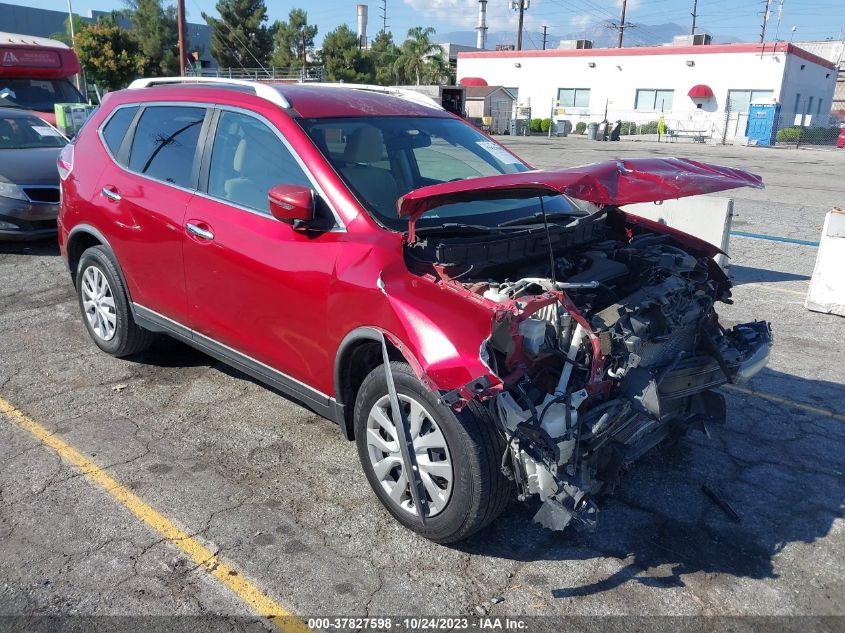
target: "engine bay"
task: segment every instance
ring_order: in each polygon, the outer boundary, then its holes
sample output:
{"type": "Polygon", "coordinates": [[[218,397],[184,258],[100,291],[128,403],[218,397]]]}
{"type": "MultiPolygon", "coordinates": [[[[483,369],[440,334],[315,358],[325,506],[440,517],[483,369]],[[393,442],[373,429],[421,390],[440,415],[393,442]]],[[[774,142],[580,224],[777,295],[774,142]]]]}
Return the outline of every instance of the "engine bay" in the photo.
{"type": "Polygon", "coordinates": [[[483,301],[495,312],[489,337],[481,346],[481,358],[501,384],[501,389],[479,393],[477,380],[475,387],[442,394],[442,401],[459,410],[473,393],[496,420],[506,448],[502,457],[502,472],[516,483],[522,501],[537,496],[542,503],[534,519],[550,529],[563,529],[573,523],[589,528],[596,522],[598,496],[615,488],[628,465],[664,440],[695,428],[708,432],[708,425],[725,423],[725,398],[713,389],[725,383],[744,382],[765,366],[772,341],[769,323],[757,321],[725,329],[718,321],[716,302],[730,302],[730,282],[719,266],[692,240],[626,223],[625,214],[612,206],[569,222],[526,226],[524,230],[469,237],[430,237],[405,246],[409,269],[461,294],[483,301]]]}

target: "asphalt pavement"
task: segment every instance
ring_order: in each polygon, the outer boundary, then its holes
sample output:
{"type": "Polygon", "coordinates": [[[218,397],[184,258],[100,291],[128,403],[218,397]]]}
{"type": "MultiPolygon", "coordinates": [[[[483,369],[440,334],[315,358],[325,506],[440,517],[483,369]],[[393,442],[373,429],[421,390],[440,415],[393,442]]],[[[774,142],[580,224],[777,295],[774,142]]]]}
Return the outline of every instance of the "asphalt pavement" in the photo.
{"type": "MultiPolygon", "coordinates": [[[[845,406],[845,319],[806,311],[803,304],[817,249],[809,245],[734,235],[730,245],[735,304],[719,309],[727,324],[758,318],[772,321],[776,340],[770,365],[747,386],[723,390],[728,400],[728,425],[712,429],[712,438],[695,432],[675,446],[657,449],[632,468],[616,496],[602,500],[597,531],[552,533],[531,522],[532,509],[514,502],[499,521],[464,543],[449,547],[433,544],[400,527],[378,504],[358,466],[356,451],[333,424],[203,354],[166,338],[137,358],[118,360],[101,353],[87,337],[65,266],[53,244],[0,244],[0,395],[7,411],[0,414],[0,616],[189,616],[231,616],[236,623],[262,622],[260,604],[301,616],[542,616],[557,629],[565,616],[841,616],[831,620],[800,620],[800,630],[842,630],[845,612],[845,406]],[[714,489],[739,515],[735,521],[702,492],[702,484],[714,489]],[[165,527],[183,536],[167,539],[165,527]]],[[[566,166],[619,157],[676,155],[748,169],[764,175],[766,190],[734,192],[736,230],[779,238],[818,240],[825,211],[845,203],[845,152],[623,142],[591,143],[582,139],[503,138],[507,145],[538,167],[566,166]]]]}

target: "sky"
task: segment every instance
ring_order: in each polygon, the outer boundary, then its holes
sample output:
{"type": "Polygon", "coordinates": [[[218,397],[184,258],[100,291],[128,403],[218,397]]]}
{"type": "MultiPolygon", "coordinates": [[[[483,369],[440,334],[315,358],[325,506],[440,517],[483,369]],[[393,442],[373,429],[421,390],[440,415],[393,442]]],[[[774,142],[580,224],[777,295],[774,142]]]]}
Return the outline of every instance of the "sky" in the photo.
{"type": "MultiPolygon", "coordinates": [[[[796,27],[795,40],[841,38],[845,27],[845,0],[771,0],[772,8],[767,30],[767,41],[774,40],[779,6],[784,3],[778,38],[788,40],[792,26],[796,27]]],[[[477,0],[387,0],[388,28],[399,42],[412,26],[432,26],[440,33],[472,29],[476,24],[477,0]]],[[[530,0],[530,7],[525,13],[525,28],[540,32],[545,24],[553,34],[578,33],[591,25],[606,19],[618,20],[621,0],[530,0]]],[[[729,36],[744,41],[758,41],[765,0],[698,0],[698,26],[720,36],[729,36]]],[[[291,8],[299,7],[307,10],[309,21],[319,27],[318,45],[323,35],[344,23],[355,29],[357,0],[266,0],[270,21],[285,19],[291,8]]],[[[648,25],[671,22],[689,26],[693,0],[628,0],[626,20],[648,25]]],[[[488,0],[488,25],[491,31],[516,31],[516,13],[509,9],[510,0],[488,0]]],[[[92,9],[107,11],[125,6],[122,0],[71,0],[74,12],[87,16],[92,9]]],[[[187,17],[190,22],[200,22],[202,11],[216,16],[215,0],[185,0],[187,17]]],[[[362,0],[370,6],[368,32],[371,37],[381,28],[380,8],[383,0],[362,0]]],[[[67,0],[2,0],[11,3],[67,11],[67,0]]],[[[636,30],[630,32],[630,44],[636,44],[636,30]]]]}

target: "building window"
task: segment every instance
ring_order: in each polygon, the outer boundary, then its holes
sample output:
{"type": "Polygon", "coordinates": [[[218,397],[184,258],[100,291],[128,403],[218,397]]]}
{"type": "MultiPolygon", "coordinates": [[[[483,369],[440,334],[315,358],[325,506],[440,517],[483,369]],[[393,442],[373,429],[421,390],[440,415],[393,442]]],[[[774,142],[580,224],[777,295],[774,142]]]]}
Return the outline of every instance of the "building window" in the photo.
{"type": "Polygon", "coordinates": [[[769,90],[728,90],[728,110],[732,112],[747,113],[749,109],[750,104],[755,102],[773,99],[774,95],[773,91],[769,90]]]}
{"type": "Polygon", "coordinates": [[[806,114],[811,114],[814,99],[813,95],[808,98],[807,110],[806,108],[806,114]]]}
{"type": "Polygon", "coordinates": [[[801,97],[800,93],[796,93],[794,109],[793,108],[793,113],[798,114],[799,112],[800,97],[801,97]]]}
{"type": "Polygon", "coordinates": [[[590,89],[582,88],[563,88],[558,90],[558,105],[561,107],[574,107],[585,108],[589,107],[590,95],[590,89]]]}
{"type": "Polygon", "coordinates": [[[822,104],[822,100],[823,99],[819,98],[817,104],[817,116],[820,116],[821,114],[822,104]]]}
{"type": "Polygon", "coordinates": [[[661,89],[639,89],[636,91],[635,110],[652,111],[668,111],[672,109],[674,91],[661,89]]]}

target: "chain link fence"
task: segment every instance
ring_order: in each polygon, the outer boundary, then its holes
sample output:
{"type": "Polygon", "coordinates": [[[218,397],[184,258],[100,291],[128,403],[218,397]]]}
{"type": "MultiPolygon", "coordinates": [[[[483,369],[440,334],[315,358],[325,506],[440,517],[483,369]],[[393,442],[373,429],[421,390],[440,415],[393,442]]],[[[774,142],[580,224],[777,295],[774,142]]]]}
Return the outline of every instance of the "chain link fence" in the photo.
{"type": "MultiPolygon", "coordinates": [[[[844,121],[830,114],[779,112],[762,134],[749,125],[749,111],[695,112],[687,114],[664,113],[661,126],[661,112],[647,112],[632,110],[610,110],[606,112],[585,111],[555,116],[551,128],[551,135],[556,135],[569,121],[569,135],[588,135],[588,124],[607,122],[606,128],[608,139],[617,127],[615,135],[621,140],[641,140],[722,144],[796,146],[813,146],[844,147],[845,143],[844,121]]],[[[550,126],[544,125],[541,132],[539,119],[529,128],[536,133],[545,134],[550,126]]]]}

